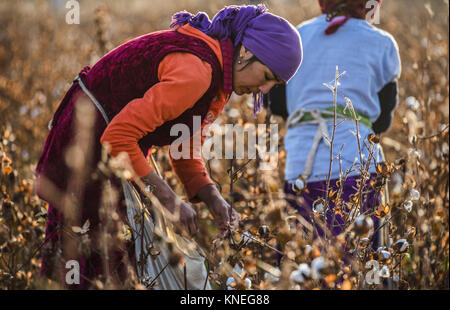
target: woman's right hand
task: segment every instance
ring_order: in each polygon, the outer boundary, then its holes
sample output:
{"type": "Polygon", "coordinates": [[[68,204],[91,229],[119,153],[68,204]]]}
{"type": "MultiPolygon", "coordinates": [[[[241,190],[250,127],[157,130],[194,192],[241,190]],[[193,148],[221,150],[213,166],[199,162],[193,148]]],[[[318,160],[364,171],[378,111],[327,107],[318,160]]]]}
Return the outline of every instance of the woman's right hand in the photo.
{"type": "Polygon", "coordinates": [[[153,186],[152,192],[164,207],[171,213],[176,216],[178,215],[178,221],[182,226],[188,233],[190,236],[195,235],[198,231],[197,216],[196,212],[189,204],[184,202],[170,187],[164,180],[160,178],[157,174],[153,171],[144,177],[144,182],[153,186]]]}
{"type": "Polygon", "coordinates": [[[172,191],[168,185],[167,185],[172,193],[171,195],[165,195],[160,198],[156,195],[161,204],[174,215],[178,217],[178,222],[182,224],[182,228],[183,228],[187,231],[189,235],[193,236],[198,232],[197,215],[195,210],[187,203],[182,200],[179,196],[172,191]]]}

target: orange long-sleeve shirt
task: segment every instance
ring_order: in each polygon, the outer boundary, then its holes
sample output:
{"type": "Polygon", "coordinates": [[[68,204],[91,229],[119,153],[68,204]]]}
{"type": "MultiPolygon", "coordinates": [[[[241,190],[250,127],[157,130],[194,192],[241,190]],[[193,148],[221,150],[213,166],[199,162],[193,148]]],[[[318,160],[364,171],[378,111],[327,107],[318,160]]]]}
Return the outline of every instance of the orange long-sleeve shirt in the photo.
{"type": "MultiPolygon", "coordinates": [[[[153,170],[138,145],[138,141],[148,133],[153,131],[167,121],[174,119],[193,106],[204,94],[210,86],[212,75],[211,66],[193,54],[177,52],[165,55],[158,68],[158,76],[159,82],[146,91],[143,97],[132,100],[115,116],[105,130],[100,140],[101,144],[110,144],[110,152],[113,157],[124,151],[128,154],[134,172],[141,178],[153,170]]],[[[195,197],[200,189],[208,184],[213,184],[206,169],[202,159],[173,159],[170,155],[172,166],[184,186],[190,200],[195,201],[195,197]]],[[[223,60],[219,42],[190,26],[186,25],[177,29],[181,33],[194,36],[203,40],[209,45],[216,54],[223,69],[223,60]]],[[[215,99],[211,104],[206,117],[202,124],[202,128],[215,120],[226,104],[229,96],[220,90],[215,99]]],[[[190,141],[191,153],[199,151],[200,146],[194,146],[192,137],[190,141]]],[[[201,144],[205,141],[202,135],[201,144]]]]}

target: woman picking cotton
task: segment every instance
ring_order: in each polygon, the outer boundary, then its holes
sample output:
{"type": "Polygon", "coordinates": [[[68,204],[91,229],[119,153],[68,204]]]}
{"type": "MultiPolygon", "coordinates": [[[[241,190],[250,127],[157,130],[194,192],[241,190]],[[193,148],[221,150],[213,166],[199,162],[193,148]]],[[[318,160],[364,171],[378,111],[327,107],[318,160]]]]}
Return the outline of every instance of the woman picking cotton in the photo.
{"type": "MultiPolygon", "coordinates": [[[[185,12],[175,13],[171,29],[152,33],[139,37],[123,44],[102,57],[91,69],[87,67],[82,70],[60,104],[51,122],[52,127],[36,170],[38,178],[37,193],[50,203],[46,235],[48,240],[43,256],[42,273],[50,277],[56,267],[62,264],[51,259],[61,248],[63,260],[76,259],[80,261],[81,284],[70,288],[88,288],[92,279],[105,275],[105,270],[122,280],[127,277],[121,259],[126,252],[119,249],[110,254],[109,266],[104,266],[99,254],[94,250],[88,257],[68,257],[66,249],[70,238],[66,235],[64,204],[60,198],[68,195],[77,199],[79,207],[76,225],[80,226],[89,219],[90,225],[88,234],[95,248],[100,248],[98,237],[102,219],[99,215],[101,199],[102,182],[93,176],[102,154],[102,145],[106,146],[113,159],[122,153],[127,154],[136,180],[138,179],[151,186],[153,194],[170,213],[179,212],[179,221],[189,234],[194,235],[197,231],[196,213],[191,205],[181,200],[154,170],[146,157],[152,146],[170,145],[178,137],[169,135],[173,125],[182,124],[188,126],[190,134],[194,133],[194,116],[201,117],[201,129],[214,121],[223,109],[233,91],[239,95],[254,94],[255,111],[259,111],[263,94],[268,92],[274,85],[287,82],[296,72],[301,62],[301,42],[297,31],[289,22],[268,12],[264,6],[232,6],[221,9],[211,21],[205,13],[192,14],[185,12]],[[75,110],[83,101],[96,108],[90,148],[90,160],[85,161],[81,178],[74,182],[72,176],[71,163],[66,160],[73,144],[81,135],[77,131],[75,110]]],[[[209,177],[203,160],[192,158],[171,158],[172,166],[183,185],[191,203],[202,201],[207,205],[222,233],[238,222],[238,214],[234,211],[230,213],[230,206],[220,194],[209,177]]],[[[126,222],[126,214],[122,195],[116,208],[122,220],[126,222]]],[[[111,184],[121,194],[121,187],[112,179],[111,184]]],[[[191,138],[191,155],[196,150],[191,138]]]]}
{"type": "MultiPolygon", "coordinates": [[[[372,186],[376,177],[375,166],[382,160],[380,147],[367,140],[369,136],[386,131],[390,125],[393,111],[397,103],[397,80],[400,76],[401,66],[397,44],[390,34],[370,24],[377,17],[381,0],[374,3],[363,0],[319,0],[322,15],[302,23],[297,28],[302,38],[304,58],[302,67],[287,85],[274,87],[265,99],[274,113],[286,117],[288,130],[284,142],[287,153],[285,172],[285,193],[290,197],[289,202],[310,224],[318,217],[326,218],[329,235],[337,235],[345,230],[345,226],[358,218],[358,223],[369,228],[373,218],[374,226],[372,232],[376,232],[377,219],[372,216],[380,200],[379,189],[372,186]],[[332,89],[337,85],[336,105],[337,119],[333,138],[335,107],[332,89]],[[370,177],[364,179],[362,191],[358,184],[366,170],[370,177]],[[340,74],[346,72],[335,82],[337,66],[340,74]],[[346,98],[350,99],[355,112],[354,114],[346,98]],[[357,214],[370,215],[359,219],[357,214]],[[331,155],[331,142],[333,142],[333,154],[331,155]],[[358,130],[354,120],[358,118],[358,130]]],[[[324,229],[317,224],[311,234],[324,236],[324,229]]],[[[378,246],[378,234],[369,235],[374,247],[378,246]]]]}

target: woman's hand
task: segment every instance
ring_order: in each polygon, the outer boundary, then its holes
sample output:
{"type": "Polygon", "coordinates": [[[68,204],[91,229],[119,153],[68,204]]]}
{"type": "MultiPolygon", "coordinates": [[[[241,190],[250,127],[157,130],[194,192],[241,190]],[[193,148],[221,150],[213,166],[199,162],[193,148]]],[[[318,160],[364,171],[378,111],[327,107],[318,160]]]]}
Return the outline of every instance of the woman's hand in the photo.
{"type": "Polygon", "coordinates": [[[172,190],[168,184],[155,173],[152,171],[151,173],[144,177],[144,181],[148,184],[150,184],[154,187],[152,192],[164,207],[173,214],[175,215],[179,214],[179,221],[183,226],[183,227],[191,236],[196,234],[198,232],[197,215],[194,209],[190,205],[186,203],[172,190]]]}
{"type": "Polygon", "coordinates": [[[197,195],[199,199],[206,203],[213,216],[218,227],[220,232],[219,232],[218,238],[224,237],[230,228],[237,228],[239,221],[239,214],[233,209],[232,211],[230,206],[220,194],[214,185],[211,184],[204,187],[199,191],[197,195]],[[231,220],[230,217],[230,209],[231,211],[231,220]]]}
{"type": "Polygon", "coordinates": [[[185,202],[177,195],[174,192],[173,195],[167,198],[167,195],[163,198],[158,198],[162,205],[173,214],[178,217],[178,221],[184,226],[181,228],[184,228],[190,236],[195,235],[198,231],[197,216],[196,212],[189,204],[185,202]]]}

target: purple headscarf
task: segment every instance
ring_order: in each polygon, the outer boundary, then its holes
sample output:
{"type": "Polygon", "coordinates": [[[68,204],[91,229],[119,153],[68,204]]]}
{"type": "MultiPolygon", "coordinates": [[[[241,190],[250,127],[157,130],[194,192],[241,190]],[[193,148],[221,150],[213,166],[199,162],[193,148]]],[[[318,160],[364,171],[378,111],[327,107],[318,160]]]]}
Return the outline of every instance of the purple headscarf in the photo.
{"type": "MultiPolygon", "coordinates": [[[[229,6],[224,8],[217,13],[211,22],[206,13],[200,12],[195,15],[185,11],[176,13],[173,17],[174,22],[170,26],[171,28],[188,23],[195,28],[214,38],[219,40],[230,38],[233,42],[235,47],[242,43],[247,48],[279,77],[287,83],[294,75],[300,66],[302,58],[302,48],[300,36],[297,30],[286,20],[278,16],[267,12],[267,8],[263,5],[245,5],[241,6],[229,6]]],[[[254,97],[255,104],[254,109],[255,116],[260,111],[262,103],[262,93],[257,93],[254,97]]]]}

